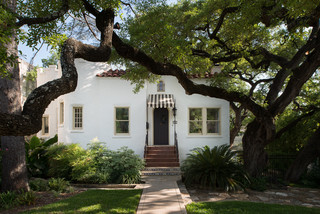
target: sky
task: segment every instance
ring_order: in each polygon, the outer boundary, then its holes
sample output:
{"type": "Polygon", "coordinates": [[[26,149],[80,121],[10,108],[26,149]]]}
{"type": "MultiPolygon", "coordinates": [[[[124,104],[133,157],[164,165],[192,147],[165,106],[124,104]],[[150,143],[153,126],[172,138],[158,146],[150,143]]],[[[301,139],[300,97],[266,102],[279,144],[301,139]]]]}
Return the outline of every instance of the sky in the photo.
{"type": "MultiPolygon", "coordinates": [[[[49,57],[50,55],[50,49],[47,45],[43,45],[39,51],[35,56],[32,63],[34,66],[38,66],[42,67],[42,63],[41,59],[45,59],[49,57]]],[[[30,63],[32,58],[36,52],[36,50],[33,50],[25,45],[26,44],[21,43],[18,47],[22,54],[20,57],[22,59],[29,63],[30,63]]],[[[167,0],[167,1],[169,4],[177,2],[177,0],[167,0]]],[[[115,23],[116,22],[119,21],[116,17],[115,23]]],[[[36,46],[39,48],[40,46],[41,45],[36,46]]]]}

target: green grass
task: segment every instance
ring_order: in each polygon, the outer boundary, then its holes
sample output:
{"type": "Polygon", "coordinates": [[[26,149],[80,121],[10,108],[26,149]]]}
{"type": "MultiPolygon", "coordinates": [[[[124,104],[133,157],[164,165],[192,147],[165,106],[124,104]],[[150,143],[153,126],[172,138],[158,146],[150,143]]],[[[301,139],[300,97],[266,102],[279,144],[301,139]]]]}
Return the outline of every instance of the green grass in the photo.
{"type": "Polygon", "coordinates": [[[59,201],[39,208],[38,209],[24,212],[24,213],[43,214],[59,214],[64,213],[68,214],[75,213],[86,213],[84,214],[95,213],[103,214],[106,213],[110,214],[127,213],[136,213],[142,191],[143,190],[90,190],[64,200],[59,201]]]}
{"type": "Polygon", "coordinates": [[[188,214],[320,214],[320,208],[309,208],[298,206],[281,205],[275,204],[269,204],[249,202],[231,201],[226,201],[222,202],[214,202],[196,203],[192,203],[186,206],[188,214]]]}

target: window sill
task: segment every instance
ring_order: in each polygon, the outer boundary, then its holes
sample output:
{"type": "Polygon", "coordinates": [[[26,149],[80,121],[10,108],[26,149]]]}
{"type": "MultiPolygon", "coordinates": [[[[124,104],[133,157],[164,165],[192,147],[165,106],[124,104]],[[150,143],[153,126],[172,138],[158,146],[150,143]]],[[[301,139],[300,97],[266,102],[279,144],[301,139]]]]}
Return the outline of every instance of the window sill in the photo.
{"type": "Polygon", "coordinates": [[[72,130],[69,132],[74,133],[84,133],[84,130],[72,130]]]}
{"type": "Polygon", "coordinates": [[[112,139],[113,138],[131,138],[131,135],[113,135],[112,139]]]}
{"type": "Polygon", "coordinates": [[[222,135],[220,134],[213,135],[215,134],[206,135],[198,134],[199,135],[195,134],[188,134],[187,138],[222,138],[222,135]]]}

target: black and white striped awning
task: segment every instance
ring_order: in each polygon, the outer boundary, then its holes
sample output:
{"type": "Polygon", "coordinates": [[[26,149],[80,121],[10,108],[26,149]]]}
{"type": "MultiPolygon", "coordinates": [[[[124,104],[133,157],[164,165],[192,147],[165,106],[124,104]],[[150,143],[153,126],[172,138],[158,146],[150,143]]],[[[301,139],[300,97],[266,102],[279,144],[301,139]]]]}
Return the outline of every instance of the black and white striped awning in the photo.
{"type": "Polygon", "coordinates": [[[173,108],[175,105],[174,99],[172,94],[150,94],[147,101],[147,106],[153,108],[173,108]]]}

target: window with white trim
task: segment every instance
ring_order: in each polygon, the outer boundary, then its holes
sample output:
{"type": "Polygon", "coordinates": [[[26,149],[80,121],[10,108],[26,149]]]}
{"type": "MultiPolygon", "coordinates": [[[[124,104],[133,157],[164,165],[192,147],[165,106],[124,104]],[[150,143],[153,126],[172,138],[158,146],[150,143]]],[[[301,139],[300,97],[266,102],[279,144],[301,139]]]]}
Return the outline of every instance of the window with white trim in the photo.
{"type": "Polygon", "coordinates": [[[64,124],[64,102],[60,102],[60,108],[59,117],[59,121],[60,125],[64,124]]]}
{"type": "Polygon", "coordinates": [[[50,134],[49,133],[49,116],[43,116],[42,119],[42,135],[50,134]]]}
{"type": "Polygon", "coordinates": [[[82,130],[83,128],[83,107],[81,106],[74,106],[73,109],[73,129],[76,130],[82,130]]]}
{"type": "Polygon", "coordinates": [[[129,127],[130,123],[129,116],[129,107],[116,107],[115,110],[115,134],[129,134],[129,127]]]}
{"type": "Polygon", "coordinates": [[[220,117],[220,109],[218,108],[189,108],[189,134],[208,135],[213,134],[220,134],[220,129],[221,124],[220,117]]]}

